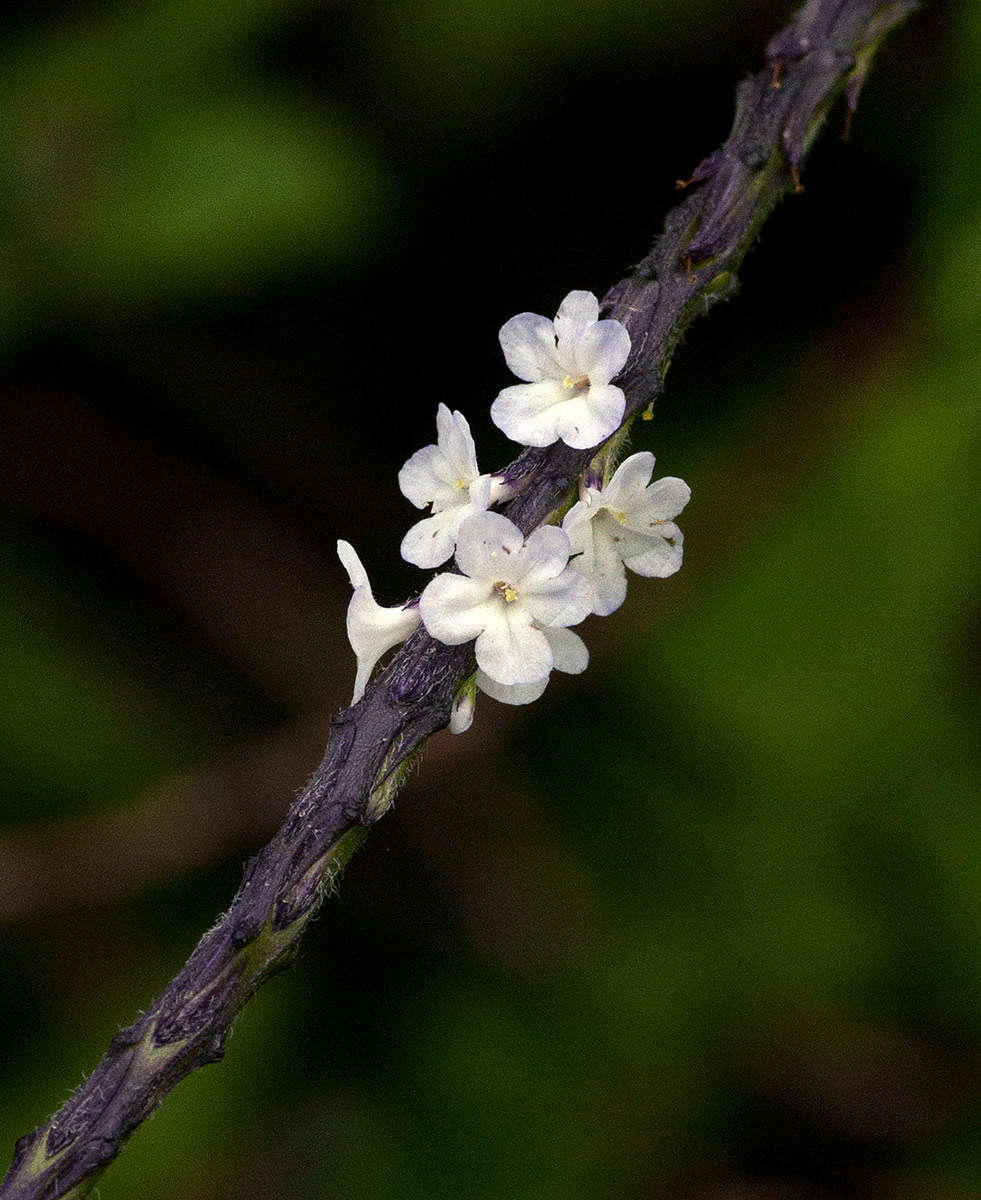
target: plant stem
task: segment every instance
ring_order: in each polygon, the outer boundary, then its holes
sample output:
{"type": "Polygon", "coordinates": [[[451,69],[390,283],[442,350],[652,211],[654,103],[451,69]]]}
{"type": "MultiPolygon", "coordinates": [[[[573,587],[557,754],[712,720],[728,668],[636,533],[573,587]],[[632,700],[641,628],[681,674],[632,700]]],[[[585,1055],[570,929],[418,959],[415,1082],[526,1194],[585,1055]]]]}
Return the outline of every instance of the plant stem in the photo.
{"type": "MultiPolygon", "coordinates": [[[[115,1037],[93,1073],[46,1125],[18,1140],[12,1165],[0,1187],[0,1200],[52,1200],[85,1195],[131,1134],[180,1080],[199,1067],[221,1059],[233,1019],[260,985],[292,961],[304,929],[371,825],[388,807],[419,745],[448,723],[454,694],[474,667],[472,645],[452,647],[436,642],[420,626],[357,703],[333,718],[324,759],[269,844],[249,863],[229,909],[201,939],[188,961],[146,1013],[115,1037]]],[[[882,36],[917,8],[916,0],[811,0],[767,47],[767,67],[737,87],[735,123],[725,145],[700,163],[688,184],[698,185],[669,215],[648,256],[602,300],[603,314],[623,321],[631,336],[631,355],[618,381],[627,397],[625,424],[659,395],[674,349],[696,317],[735,293],[737,269],[770,212],[787,193],[799,190],[805,158],[830,109],[844,91],[851,112],[882,36]]],[[[566,498],[598,450],[577,451],[559,443],[545,449],[526,449],[505,472],[516,493],[505,512],[526,534],[548,518],[566,498]]]]}

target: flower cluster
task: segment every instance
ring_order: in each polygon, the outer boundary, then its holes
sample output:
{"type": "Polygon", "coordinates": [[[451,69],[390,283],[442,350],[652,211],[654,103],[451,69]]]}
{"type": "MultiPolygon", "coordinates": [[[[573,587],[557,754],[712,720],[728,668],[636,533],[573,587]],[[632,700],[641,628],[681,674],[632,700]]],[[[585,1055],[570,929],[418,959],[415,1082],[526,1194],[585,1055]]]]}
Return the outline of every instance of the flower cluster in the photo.
{"type": "Polygon", "coordinates": [[[579,498],[566,512],[560,526],[546,523],[525,536],[505,515],[491,510],[514,495],[506,478],[479,472],[473,438],[466,418],[440,402],[437,413],[437,441],[412,454],[399,473],[399,489],[412,504],[431,513],[410,528],[400,546],[404,560],[430,570],[455,557],[456,571],[436,574],[415,601],[387,609],[377,604],[359,557],[346,541],[336,546],[354,591],[346,614],[348,635],[358,661],[352,704],[360,699],[378,659],[422,624],[433,639],[453,646],[473,641],[477,672],[458,694],[449,727],[460,733],[472,723],[475,687],[505,704],[527,704],[542,695],[552,670],[577,674],[588,666],[588,648],[572,629],[590,614],[609,615],[624,602],[627,570],[649,577],[668,577],[681,567],[683,537],[673,520],[686,505],[691,492],[682,480],[668,477],[651,482],[655,458],[648,451],[629,456],[599,488],[600,467],[608,474],[610,457],[599,448],[620,428],[626,404],[623,390],[611,383],[625,365],[630,351],[630,336],[619,320],[599,320],[599,304],[592,292],[573,291],[563,301],[553,322],[531,312],[517,315],[498,334],[508,367],[523,383],[504,388],[491,405],[491,419],[512,441],[542,448],[560,439],[575,449],[599,449],[579,498]]]}

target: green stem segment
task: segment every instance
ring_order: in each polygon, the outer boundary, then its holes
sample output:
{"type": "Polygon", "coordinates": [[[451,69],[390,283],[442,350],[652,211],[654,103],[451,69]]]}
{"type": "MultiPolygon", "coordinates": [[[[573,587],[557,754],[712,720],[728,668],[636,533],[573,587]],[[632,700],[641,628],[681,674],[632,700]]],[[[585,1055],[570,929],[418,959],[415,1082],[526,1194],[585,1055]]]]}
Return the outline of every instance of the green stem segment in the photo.
{"type": "MultiPolygon", "coordinates": [[[[385,812],[426,737],[447,725],[458,688],[474,671],[472,646],[450,647],[436,642],[420,627],[366,691],[362,701],[334,717],[324,759],[271,842],[248,865],[230,908],[200,941],[185,966],[143,1016],[115,1037],[94,1072],[46,1125],[18,1140],[10,1169],[0,1186],[0,1200],[50,1200],[83,1197],[136,1129],[180,1080],[197,1068],[221,1058],[233,1019],[260,985],[292,961],[303,931],[372,823],[385,812]]],[[[787,193],[799,189],[804,160],[832,105],[844,90],[851,111],[881,38],[915,9],[917,0],[808,0],[789,26],[769,43],[767,68],[738,86],[735,123],[726,144],[699,165],[690,182],[700,184],[668,215],[663,231],[642,263],[605,296],[602,311],[626,324],[632,339],[631,355],[618,381],[627,395],[626,423],[659,395],[674,349],[696,317],[735,292],[737,269],[769,213],[787,193]]],[[[580,452],[561,444],[524,451],[505,473],[517,492],[506,513],[526,533],[544,521],[570,494],[602,447],[580,452]]]]}

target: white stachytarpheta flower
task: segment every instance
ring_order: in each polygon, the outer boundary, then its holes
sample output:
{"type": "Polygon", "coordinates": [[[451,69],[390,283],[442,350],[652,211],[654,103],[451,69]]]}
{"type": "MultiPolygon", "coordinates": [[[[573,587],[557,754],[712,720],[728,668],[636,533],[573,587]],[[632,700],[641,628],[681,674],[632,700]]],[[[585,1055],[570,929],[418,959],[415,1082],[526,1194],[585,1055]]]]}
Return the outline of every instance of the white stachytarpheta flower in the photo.
{"type": "Polygon", "coordinates": [[[511,495],[511,488],[496,477],[479,474],[474,443],[467,419],[459,412],[452,412],[441,402],[437,412],[437,443],[425,446],[410,457],[399,473],[399,485],[402,492],[418,509],[431,505],[433,515],[415,524],[406,534],[401,545],[401,555],[407,561],[422,568],[432,568],[440,565],[452,556],[458,530],[463,521],[511,495]]]}
{"type": "Polygon", "coordinates": [[[578,624],[593,608],[592,588],[586,578],[568,567],[570,544],[565,532],[553,526],[538,528],[525,540],[520,530],[504,516],[489,512],[468,518],[458,530],[456,562],[463,575],[444,573],[432,580],[423,591],[419,605],[424,626],[435,639],[454,646],[476,638],[475,651],[478,667],[491,682],[508,686],[542,684],[556,663],[556,654],[544,630],[578,624]]]}
{"type": "Polygon", "coordinates": [[[590,291],[572,291],[565,297],[553,322],[538,314],[522,313],[508,321],[500,331],[500,341],[510,371],[528,382],[503,389],[492,404],[491,419],[509,438],[524,445],[542,447],[561,439],[573,448],[589,448],[605,440],[619,427],[625,408],[624,392],[609,382],[625,365],[630,349],[630,336],[621,322],[610,319],[600,321],[598,300],[590,291]]]}
{"type": "Polygon", "coordinates": [[[667,577],[676,572],[682,564],[683,534],[672,519],[682,511],[690,498],[689,486],[678,478],[666,477],[650,483],[656,458],[649,452],[640,452],[622,462],[604,489],[587,488],[582,499],[565,515],[562,528],[568,535],[574,556],[570,566],[592,581],[595,596],[594,613],[608,616],[622,604],[626,594],[625,566],[645,577],[667,577]]]}
{"type": "Polygon", "coordinates": [[[420,618],[418,606],[381,607],[374,599],[366,572],[356,552],[348,542],[339,539],[337,543],[337,553],[348,574],[354,591],[347,609],[347,631],[349,640],[357,658],[357,669],[352,704],[361,699],[374,666],[384,653],[407,638],[419,624],[420,618]]]}

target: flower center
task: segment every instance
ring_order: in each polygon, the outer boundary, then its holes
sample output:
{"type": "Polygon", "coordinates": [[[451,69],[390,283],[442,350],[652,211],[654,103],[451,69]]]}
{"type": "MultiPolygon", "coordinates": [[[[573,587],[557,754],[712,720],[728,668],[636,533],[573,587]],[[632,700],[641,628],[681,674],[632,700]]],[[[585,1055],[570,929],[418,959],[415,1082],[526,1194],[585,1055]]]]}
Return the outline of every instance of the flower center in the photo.
{"type": "Polygon", "coordinates": [[[454,490],[462,490],[466,485],[466,484],[462,477],[457,477],[453,484],[454,490]]]}
{"type": "Polygon", "coordinates": [[[573,390],[578,393],[588,388],[589,382],[588,376],[574,377],[568,373],[562,381],[562,387],[568,390],[573,390]]]}
{"type": "Polygon", "coordinates": [[[518,594],[509,584],[504,581],[498,581],[494,583],[494,590],[504,599],[506,604],[511,604],[518,598],[518,594]]]}
{"type": "Polygon", "coordinates": [[[626,524],[627,519],[627,515],[625,512],[613,510],[613,514],[618,522],[621,526],[626,524]]]}

